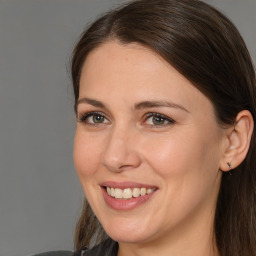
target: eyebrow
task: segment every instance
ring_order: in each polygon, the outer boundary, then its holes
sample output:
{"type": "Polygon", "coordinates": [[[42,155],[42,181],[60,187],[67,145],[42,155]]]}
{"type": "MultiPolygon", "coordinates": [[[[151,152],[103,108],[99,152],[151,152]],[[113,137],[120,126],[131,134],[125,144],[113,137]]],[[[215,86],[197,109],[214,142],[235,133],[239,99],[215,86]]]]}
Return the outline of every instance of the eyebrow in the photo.
{"type": "Polygon", "coordinates": [[[86,98],[82,98],[78,100],[76,104],[76,108],[79,104],[84,103],[86,103],[96,107],[102,108],[106,108],[106,106],[100,101],[94,99],[86,98]]]}
{"type": "Polygon", "coordinates": [[[189,113],[189,111],[184,107],[178,104],[172,102],[166,101],[145,101],[135,104],[135,110],[138,110],[146,108],[164,107],[175,108],[180,109],[184,111],[189,113]]]}
{"type": "MultiPolygon", "coordinates": [[[[149,108],[166,107],[179,109],[189,113],[189,111],[184,107],[178,104],[172,102],[164,101],[144,101],[135,104],[135,110],[139,110],[149,108]]],[[[95,107],[104,108],[106,108],[106,106],[100,101],[94,99],[86,98],[82,98],[77,101],[76,108],[79,104],[84,103],[86,103],[91,105],[95,107]]]]}

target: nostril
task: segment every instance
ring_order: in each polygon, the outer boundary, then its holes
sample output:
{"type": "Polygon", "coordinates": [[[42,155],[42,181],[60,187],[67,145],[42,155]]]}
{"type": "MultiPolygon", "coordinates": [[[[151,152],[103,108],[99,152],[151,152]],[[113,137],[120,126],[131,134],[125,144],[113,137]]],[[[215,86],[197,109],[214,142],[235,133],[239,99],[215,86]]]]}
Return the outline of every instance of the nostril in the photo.
{"type": "Polygon", "coordinates": [[[103,157],[102,162],[104,166],[108,169],[112,171],[119,172],[133,168],[135,168],[139,166],[141,162],[138,152],[139,152],[138,148],[134,142],[134,136],[128,135],[126,130],[122,128],[116,126],[109,137],[104,149],[102,157],[103,157]]]}
{"type": "Polygon", "coordinates": [[[120,158],[114,157],[108,157],[107,159],[106,155],[103,160],[103,165],[109,170],[115,172],[121,172],[127,170],[133,169],[139,167],[141,163],[141,160],[139,156],[140,155],[135,152],[127,152],[126,155],[122,155],[120,158]]]}

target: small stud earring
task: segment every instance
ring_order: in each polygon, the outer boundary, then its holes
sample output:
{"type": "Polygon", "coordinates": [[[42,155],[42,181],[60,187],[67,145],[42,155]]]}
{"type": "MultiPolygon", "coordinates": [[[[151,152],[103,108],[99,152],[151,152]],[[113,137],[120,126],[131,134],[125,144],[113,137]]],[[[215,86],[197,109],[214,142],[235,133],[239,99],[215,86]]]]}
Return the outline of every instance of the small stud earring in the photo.
{"type": "Polygon", "coordinates": [[[228,171],[228,173],[231,177],[232,173],[232,169],[231,171],[232,167],[231,162],[227,162],[227,164],[230,169],[230,171],[228,171]]]}

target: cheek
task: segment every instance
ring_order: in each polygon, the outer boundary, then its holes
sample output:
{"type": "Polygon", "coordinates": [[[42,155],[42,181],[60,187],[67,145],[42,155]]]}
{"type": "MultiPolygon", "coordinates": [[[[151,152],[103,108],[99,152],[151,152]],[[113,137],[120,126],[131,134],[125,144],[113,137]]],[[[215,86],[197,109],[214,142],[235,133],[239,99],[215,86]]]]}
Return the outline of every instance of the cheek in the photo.
{"type": "Polygon", "coordinates": [[[155,174],[162,178],[160,178],[162,186],[161,187],[164,195],[163,200],[160,204],[165,206],[165,210],[159,213],[162,219],[163,213],[167,216],[172,215],[172,219],[169,218],[165,218],[166,226],[174,219],[181,220],[196,209],[201,209],[201,206],[210,204],[213,200],[212,198],[216,196],[219,185],[219,177],[217,177],[218,169],[218,147],[215,140],[200,136],[199,132],[193,133],[191,132],[189,137],[186,137],[184,132],[182,136],[177,136],[164,139],[156,141],[151,141],[152,144],[147,146],[148,150],[145,149],[145,155],[147,152],[147,161],[154,171],[155,174]],[[168,201],[168,204],[164,203],[168,201]]]}
{"type": "Polygon", "coordinates": [[[180,136],[176,134],[175,136],[170,135],[159,139],[159,138],[148,141],[147,146],[145,142],[144,149],[144,153],[147,159],[156,171],[165,176],[172,175],[175,173],[181,173],[185,169],[180,167],[184,166],[191,166],[191,160],[195,161],[196,157],[201,155],[202,149],[200,149],[200,145],[196,147],[194,147],[192,138],[184,138],[184,135],[180,136]]]}
{"type": "Polygon", "coordinates": [[[149,140],[145,142],[143,151],[146,159],[157,173],[164,178],[172,177],[170,178],[179,177],[184,178],[188,177],[192,178],[198,175],[207,174],[211,169],[214,174],[218,169],[218,151],[217,138],[204,136],[196,129],[190,129],[189,132],[184,131],[177,133],[172,132],[175,135],[170,135],[165,137],[149,140]],[[189,133],[189,137],[185,135],[189,133]]]}
{"type": "Polygon", "coordinates": [[[99,164],[100,154],[100,148],[99,143],[92,138],[86,135],[79,131],[77,131],[75,136],[74,143],[74,150],[73,155],[75,168],[81,180],[82,177],[89,177],[95,173],[99,164]]]}

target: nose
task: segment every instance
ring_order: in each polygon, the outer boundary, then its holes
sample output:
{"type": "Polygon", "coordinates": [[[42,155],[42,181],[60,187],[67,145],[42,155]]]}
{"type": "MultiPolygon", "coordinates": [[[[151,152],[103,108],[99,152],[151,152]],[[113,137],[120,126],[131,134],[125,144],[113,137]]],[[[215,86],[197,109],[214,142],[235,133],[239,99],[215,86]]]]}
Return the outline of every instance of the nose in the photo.
{"type": "Polygon", "coordinates": [[[113,172],[121,172],[125,170],[132,169],[139,167],[141,163],[141,159],[138,150],[138,144],[136,144],[136,137],[131,131],[115,129],[108,136],[106,140],[105,149],[103,155],[103,165],[109,170],[113,172]]]}

